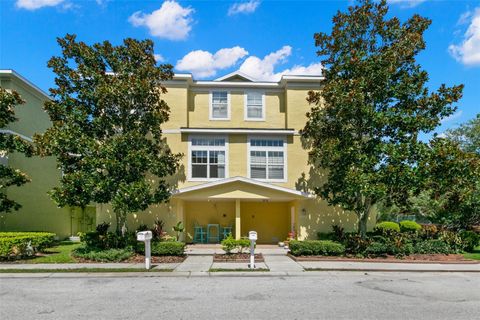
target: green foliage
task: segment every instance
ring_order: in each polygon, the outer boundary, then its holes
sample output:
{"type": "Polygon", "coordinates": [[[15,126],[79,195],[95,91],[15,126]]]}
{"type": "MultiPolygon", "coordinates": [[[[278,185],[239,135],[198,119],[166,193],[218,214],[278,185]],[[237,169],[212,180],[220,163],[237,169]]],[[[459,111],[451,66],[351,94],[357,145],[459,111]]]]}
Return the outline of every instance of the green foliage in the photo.
{"type": "Polygon", "coordinates": [[[82,207],[91,202],[111,204],[117,219],[117,234],[125,230],[127,214],[144,210],[150,205],[167,201],[170,196],[170,188],[166,178],[176,172],[180,156],[171,152],[161,132],[162,125],[169,119],[169,107],[162,98],[167,89],[161,83],[173,78],[172,65],[156,65],[152,40],[125,39],[122,45],[114,46],[108,41],[91,45],[76,41],[76,35],[68,35],[57,40],[61,50],[61,56],[52,57],[47,64],[55,74],[56,87],[51,89],[52,100],[46,102],[45,109],[53,124],[44,134],[34,136],[41,155],[55,157],[63,174],[60,185],[52,190],[52,197],[59,206],[77,206],[82,207]]]}
{"type": "Polygon", "coordinates": [[[102,223],[97,225],[96,228],[96,232],[100,235],[105,235],[107,233],[110,226],[110,223],[104,222],[102,223]]]}
{"type": "Polygon", "coordinates": [[[480,114],[477,114],[476,118],[473,119],[461,125],[457,128],[447,130],[446,134],[448,139],[457,142],[460,146],[462,150],[466,152],[475,153],[480,155],[480,114]]]}
{"type": "Polygon", "coordinates": [[[383,233],[391,231],[396,232],[400,232],[400,228],[399,224],[395,222],[394,222],[387,221],[376,224],[376,225],[374,229],[378,232],[381,233],[383,233]]]}
{"type": "Polygon", "coordinates": [[[153,256],[182,256],[184,255],[185,247],[185,243],[181,242],[173,241],[166,241],[162,242],[158,241],[153,241],[155,242],[152,242],[151,252],[153,256]]]}
{"type": "Polygon", "coordinates": [[[422,226],[416,222],[415,221],[405,220],[404,220],[399,223],[401,232],[417,232],[421,230],[422,228],[422,226]]]}
{"type": "Polygon", "coordinates": [[[234,249],[237,248],[237,242],[233,237],[231,234],[221,241],[222,248],[227,254],[231,254],[234,249]]]}
{"type": "Polygon", "coordinates": [[[414,247],[414,253],[421,254],[445,254],[454,253],[455,251],[450,248],[448,244],[441,240],[437,239],[432,239],[430,240],[426,240],[417,242],[414,247]]]}
{"type": "Polygon", "coordinates": [[[460,230],[468,230],[476,225],[480,225],[480,155],[475,153],[467,152],[462,151],[458,144],[447,139],[436,138],[431,141],[429,147],[431,151],[428,157],[424,157],[419,165],[420,170],[420,174],[428,178],[426,184],[428,200],[423,206],[429,208],[436,208],[433,210],[426,210],[429,214],[428,219],[434,223],[442,224],[451,229],[460,230]]]}
{"type": "Polygon", "coordinates": [[[121,235],[115,232],[107,232],[103,234],[96,231],[92,231],[81,235],[81,241],[89,248],[93,248],[101,250],[110,249],[119,249],[129,247],[134,247],[137,245],[136,234],[133,232],[128,232],[123,235],[121,235]]]}
{"type": "Polygon", "coordinates": [[[333,241],[323,240],[311,240],[301,241],[293,240],[289,242],[290,253],[295,256],[308,255],[313,255],[334,256],[341,255],[345,253],[345,247],[341,244],[333,241]]]}
{"type": "Polygon", "coordinates": [[[469,252],[473,252],[478,245],[480,245],[480,234],[477,233],[473,231],[464,231],[459,234],[462,240],[463,246],[465,251],[469,252]]]}
{"type": "Polygon", "coordinates": [[[77,258],[99,262],[120,262],[128,259],[132,257],[135,253],[130,249],[101,249],[86,247],[80,247],[72,251],[72,255],[77,258]]]}
{"type": "Polygon", "coordinates": [[[154,239],[159,239],[163,236],[165,232],[163,230],[165,224],[163,220],[162,220],[156,219],[158,220],[155,220],[152,232],[152,235],[154,239]]]}
{"type": "MultiPolygon", "coordinates": [[[[21,186],[30,181],[27,175],[19,170],[6,165],[0,164],[0,213],[5,213],[18,210],[22,205],[7,197],[7,188],[13,186],[21,186]]],[[[20,96],[16,91],[9,92],[0,86],[0,130],[5,130],[9,124],[18,120],[15,116],[14,110],[16,106],[23,104],[24,102],[20,96]]],[[[20,152],[28,157],[32,155],[33,151],[32,145],[19,136],[8,132],[0,132],[0,159],[9,155],[7,153],[20,152]]]]}
{"type": "Polygon", "coordinates": [[[238,247],[238,252],[242,253],[243,252],[247,250],[250,246],[250,240],[247,238],[242,238],[237,240],[236,239],[237,249],[238,247]]]}
{"type": "Polygon", "coordinates": [[[180,236],[180,235],[184,230],[185,229],[183,225],[183,222],[179,221],[175,226],[172,227],[173,231],[175,231],[176,235],[176,240],[178,240],[180,236]]]}
{"type": "Polygon", "coordinates": [[[308,120],[302,134],[310,153],[310,162],[314,174],[326,173],[327,177],[320,186],[312,179],[310,188],[332,205],[338,205],[357,214],[360,235],[365,236],[368,218],[375,204],[386,199],[392,203],[404,203],[410,194],[419,192],[423,176],[417,174],[419,158],[429,149],[417,137],[423,133],[432,131],[439,126],[442,119],[452,114],[457,109],[452,104],[461,99],[463,86],[447,87],[443,85],[433,93],[427,87],[428,75],[417,62],[416,55],[426,48],[423,36],[431,21],[416,14],[403,23],[397,17],[387,18],[388,8],[386,1],[363,0],[359,6],[349,7],[348,12],[338,12],[333,19],[334,23],[331,34],[315,33],[315,41],[323,67],[325,79],[320,92],[309,92],[308,101],[314,105],[308,115],[308,120]]]}
{"type": "Polygon", "coordinates": [[[460,237],[459,233],[445,230],[438,232],[438,239],[442,241],[447,244],[452,251],[452,252],[459,253],[463,251],[464,249],[464,244],[461,237],[460,237]]]}
{"type": "Polygon", "coordinates": [[[56,235],[54,233],[40,232],[0,232],[0,257],[6,258],[28,256],[32,255],[36,252],[40,252],[54,244],[56,235]]]}

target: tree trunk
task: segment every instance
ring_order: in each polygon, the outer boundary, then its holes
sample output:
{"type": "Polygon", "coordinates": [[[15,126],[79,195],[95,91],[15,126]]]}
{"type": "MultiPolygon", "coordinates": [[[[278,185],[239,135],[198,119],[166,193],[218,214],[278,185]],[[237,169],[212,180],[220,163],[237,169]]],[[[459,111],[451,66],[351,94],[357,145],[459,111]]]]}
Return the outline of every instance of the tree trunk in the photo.
{"type": "Polygon", "coordinates": [[[359,235],[363,238],[366,238],[367,228],[368,219],[370,214],[370,208],[367,209],[359,215],[358,222],[358,231],[359,235]]]}
{"type": "Polygon", "coordinates": [[[124,212],[115,212],[116,216],[116,233],[119,235],[125,236],[124,235],[126,228],[126,213],[124,212]]]}

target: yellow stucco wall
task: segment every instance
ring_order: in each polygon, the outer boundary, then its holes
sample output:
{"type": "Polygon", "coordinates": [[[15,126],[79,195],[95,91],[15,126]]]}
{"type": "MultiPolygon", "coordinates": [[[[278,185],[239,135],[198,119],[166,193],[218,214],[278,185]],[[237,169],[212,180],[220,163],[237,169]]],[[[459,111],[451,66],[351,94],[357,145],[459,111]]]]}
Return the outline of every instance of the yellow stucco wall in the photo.
{"type": "MultiPolygon", "coordinates": [[[[60,238],[64,238],[81,229],[82,217],[78,212],[65,208],[61,209],[56,206],[47,193],[57,184],[60,178],[60,172],[56,167],[56,161],[52,158],[42,158],[36,157],[26,158],[22,154],[14,153],[8,155],[8,165],[27,173],[32,181],[20,187],[10,187],[7,192],[8,196],[21,204],[22,208],[18,211],[0,215],[0,231],[46,231],[55,232],[60,238]]],[[[20,93],[22,98],[26,103],[16,108],[15,112],[20,121],[10,124],[8,129],[32,138],[35,132],[42,133],[49,125],[48,115],[43,111],[43,104],[46,98],[42,96],[18,80],[4,78],[1,82],[2,87],[15,90],[20,93]]],[[[94,225],[95,221],[88,221],[94,225]]]]}

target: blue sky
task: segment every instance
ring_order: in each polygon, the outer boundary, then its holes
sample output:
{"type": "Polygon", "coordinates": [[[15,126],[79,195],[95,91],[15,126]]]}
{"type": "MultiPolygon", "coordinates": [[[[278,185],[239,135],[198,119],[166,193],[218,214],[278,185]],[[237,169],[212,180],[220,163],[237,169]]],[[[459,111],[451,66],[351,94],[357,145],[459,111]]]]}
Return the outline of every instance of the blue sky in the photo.
{"type": "MultiPolygon", "coordinates": [[[[177,72],[192,72],[197,79],[213,79],[238,69],[258,79],[275,80],[283,73],[296,73],[317,74],[320,69],[319,60],[315,53],[313,34],[320,31],[327,32],[331,29],[331,19],[337,10],[345,10],[352,0],[336,1],[264,1],[252,0],[222,1],[91,0],[0,0],[0,68],[15,70],[46,91],[53,85],[54,74],[46,67],[47,59],[60,53],[55,39],[69,33],[77,34],[79,40],[91,43],[108,40],[117,45],[126,37],[154,39],[159,61],[167,62],[175,66],[177,72]]],[[[415,12],[434,20],[426,34],[427,48],[419,57],[419,61],[430,74],[430,86],[435,89],[442,83],[449,85],[465,83],[464,97],[459,104],[459,112],[444,121],[440,132],[474,117],[480,110],[480,1],[432,0],[390,0],[391,7],[389,15],[405,20],[415,12]]]]}

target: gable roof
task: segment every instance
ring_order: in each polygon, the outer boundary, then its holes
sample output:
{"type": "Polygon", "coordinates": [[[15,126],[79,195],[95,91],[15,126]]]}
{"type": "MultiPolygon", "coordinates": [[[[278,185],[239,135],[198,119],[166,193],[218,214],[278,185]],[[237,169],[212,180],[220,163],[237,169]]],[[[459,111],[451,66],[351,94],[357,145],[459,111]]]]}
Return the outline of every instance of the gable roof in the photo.
{"type": "Polygon", "coordinates": [[[256,82],[257,80],[251,77],[246,74],[239,71],[235,71],[233,72],[218,78],[212,81],[236,81],[241,80],[249,82],[256,82]]]}
{"type": "Polygon", "coordinates": [[[0,77],[11,78],[15,79],[19,81],[24,85],[31,89],[33,93],[39,95],[43,98],[50,99],[50,98],[47,93],[46,93],[37,86],[21,75],[14,70],[10,69],[0,69],[0,77]]]}
{"type": "Polygon", "coordinates": [[[213,199],[223,198],[227,195],[231,194],[231,198],[237,197],[240,198],[246,198],[267,199],[269,198],[256,193],[254,198],[253,195],[249,190],[237,190],[233,191],[223,188],[227,185],[238,182],[270,191],[282,193],[293,198],[312,198],[310,194],[300,191],[275,185],[265,182],[239,176],[234,176],[236,177],[227,178],[189,187],[179,189],[174,192],[172,196],[182,196],[195,191],[205,191],[211,188],[218,187],[223,187],[220,191],[221,193],[217,195],[215,194],[208,197],[213,199]]]}

